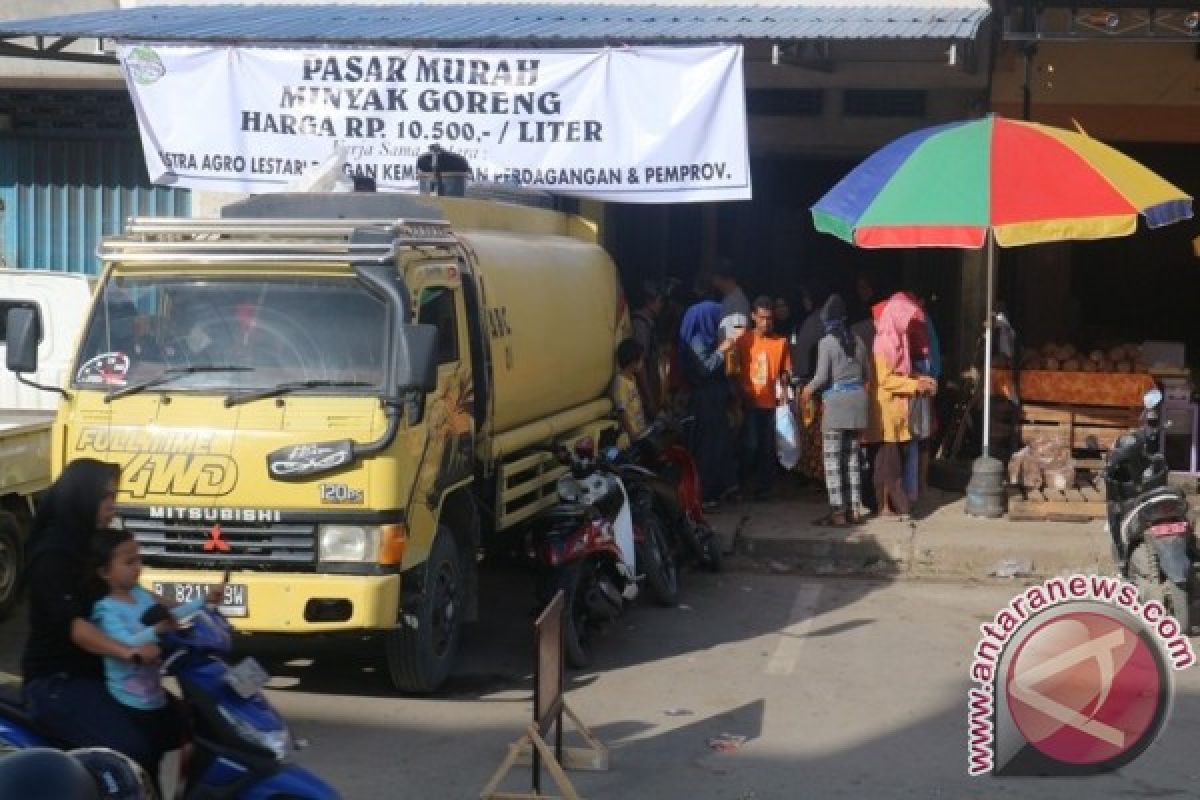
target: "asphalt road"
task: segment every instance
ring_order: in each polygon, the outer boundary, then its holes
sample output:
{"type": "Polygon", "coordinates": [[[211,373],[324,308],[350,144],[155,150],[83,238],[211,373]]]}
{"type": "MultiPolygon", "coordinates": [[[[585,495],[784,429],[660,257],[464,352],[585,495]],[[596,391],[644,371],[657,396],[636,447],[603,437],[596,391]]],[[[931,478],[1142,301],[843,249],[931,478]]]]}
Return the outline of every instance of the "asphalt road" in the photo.
{"type": "MultiPolygon", "coordinates": [[[[612,750],[611,771],[573,774],[584,798],[643,797],[736,800],[775,798],[1074,798],[1189,797],[1200,791],[1195,742],[1200,741],[1200,671],[1178,673],[1174,709],[1165,732],[1150,750],[1117,774],[1089,779],[973,779],[966,775],[966,706],[968,671],[979,628],[1021,587],[1015,584],[896,583],[731,572],[722,575],[686,574],[682,605],[672,610],[639,605],[603,638],[594,671],[571,675],[567,701],[612,750]],[[723,734],[746,738],[735,752],[715,752],[708,741],[723,734]]],[[[460,670],[441,696],[405,699],[391,693],[372,659],[374,642],[354,639],[250,642],[247,647],[273,674],[271,696],[309,746],[297,759],[335,784],[349,798],[390,800],[476,797],[530,717],[531,605],[526,576],[511,569],[487,573],[485,620],[469,629],[460,670]]],[[[20,619],[0,625],[0,669],[14,670],[22,634],[20,619]]],[[[511,790],[528,789],[527,770],[504,785],[511,790]]]]}

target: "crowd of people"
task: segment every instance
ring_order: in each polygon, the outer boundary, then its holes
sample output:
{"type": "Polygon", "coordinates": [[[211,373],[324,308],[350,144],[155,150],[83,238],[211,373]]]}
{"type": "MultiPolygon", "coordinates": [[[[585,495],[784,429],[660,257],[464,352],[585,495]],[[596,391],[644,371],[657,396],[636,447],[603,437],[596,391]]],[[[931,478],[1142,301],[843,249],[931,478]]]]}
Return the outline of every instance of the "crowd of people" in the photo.
{"type": "Polygon", "coordinates": [[[831,509],[814,522],[835,527],[856,524],[874,513],[887,518],[907,518],[926,488],[931,439],[937,426],[933,400],[941,373],[940,343],[922,297],[914,291],[900,291],[878,297],[870,276],[859,276],[850,307],[840,294],[803,291],[795,299],[762,295],[751,301],[726,262],[714,274],[703,296],[649,283],[640,287],[632,315],[633,336],[618,347],[619,372],[611,392],[625,433],[635,438],[660,412],[669,411],[690,419],[687,443],[698,465],[707,509],[747,498],[770,499],[780,480],[824,482],[831,509]],[[776,454],[782,407],[789,409],[799,435],[799,458],[794,469],[783,469],[776,454]]]}

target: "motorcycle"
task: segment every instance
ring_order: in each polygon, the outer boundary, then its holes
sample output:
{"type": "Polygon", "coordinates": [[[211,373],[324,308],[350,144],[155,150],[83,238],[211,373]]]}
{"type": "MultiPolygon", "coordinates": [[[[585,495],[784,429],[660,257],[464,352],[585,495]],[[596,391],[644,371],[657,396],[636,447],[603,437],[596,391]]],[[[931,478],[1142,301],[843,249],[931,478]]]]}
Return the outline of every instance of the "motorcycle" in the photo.
{"type": "Polygon", "coordinates": [[[540,567],[539,582],[542,603],[548,602],[559,589],[564,593],[564,643],[567,664],[575,668],[585,668],[591,664],[593,634],[602,626],[616,619],[637,596],[635,537],[629,500],[620,479],[613,471],[600,468],[595,460],[592,443],[584,442],[577,446],[573,454],[560,452],[560,458],[572,468],[557,481],[558,504],[542,514],[531,527],[533,556],[540,567]]]}
{"type": "Polygon", "coordinates": [[[631,446],[631,460],[659,477],[653,484],[656,511],[659,519],[665,522],[673,549],[680,557],[689,556],[698,564],[714,572],[721,571],[723,558],[720,538],[706,520],[702,505],[702,488],[698,469],[690,451],[681,444],[682,426],[690,422],[691,418],[679,420],[664,415],[656,419],[631,446]]]}
{"type": "Polygon", "coordinates": [[[1107,527],[1113,541],[1114,558],[1122,576],[1135,584],[1144,601],[1159,600],[1176,619],[1185,635],[1189,632],[1193,566],[1196,560],[1197,546],[1184,492],[1167,486],[1168,469],[1161,448],[1161,420],[1162,392],[1155,387],[1145,394],[1141,428],[1137,431],[1120,436],[1106,458],[1103,473],[1107,499],[1107,527]]]}
{"type": "MultiPolygon", "coordinates": [[[[252,658],[230,667],[223,658],[232,650],[232,628],[215,609],[203,609],[192,615],[180,629],[163,635],[163,672],[177,678],[190,721],[192,753],[186,767],[183,796],[189,800],[270,800],[277,797],[298,800],[337,800],[341,795],[314,774],[287,761],[293,743],[286,724],[261,691],[269,677],[252,658]]],[[[18,704],[0,698],[0,744],[18,748],[57,746],[54,740],[40,733],[18,704]]],[[[163,798],[175,797],[174,788],[163,780],[163,798]]]]}
{"type": "Polygon", "coordinates": [[[629,500],[634,528],[634,548],[639,569],[639,578],[644,578],[648,593],[657,604],[668,608],[678,603],[678,550],[676,539],[670,533],[660,513],[659,495],[672,490],[657,473],[636,462],[636,445],[623,453],[614,447],[606,450],[600,469],[612,471],[621,481],[629,500]]]}

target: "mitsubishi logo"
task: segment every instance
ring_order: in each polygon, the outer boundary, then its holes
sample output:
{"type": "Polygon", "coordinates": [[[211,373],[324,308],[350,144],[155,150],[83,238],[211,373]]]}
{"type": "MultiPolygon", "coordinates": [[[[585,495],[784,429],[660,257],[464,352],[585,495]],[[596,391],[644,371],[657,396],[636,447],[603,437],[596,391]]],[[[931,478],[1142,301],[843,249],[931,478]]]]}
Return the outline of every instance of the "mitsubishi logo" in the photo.
{"type": "Polygon", "coordinates": [[[219,524],[214,524],[209,533],[209,538],[204,541],[203,550],[206,552],[218,551],[223,553],[227,553],[231,551],[230,545],[222,537],[222,532],[219,524]]]}

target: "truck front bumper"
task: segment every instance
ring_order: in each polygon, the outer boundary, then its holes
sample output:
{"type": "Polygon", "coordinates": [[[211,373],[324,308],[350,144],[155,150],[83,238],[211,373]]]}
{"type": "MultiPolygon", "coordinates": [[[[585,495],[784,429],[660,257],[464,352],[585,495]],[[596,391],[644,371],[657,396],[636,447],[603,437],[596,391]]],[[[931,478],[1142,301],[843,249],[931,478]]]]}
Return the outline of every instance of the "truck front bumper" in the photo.
{"type": "MultiPolygon", "coordinates": [[[[399,575],[362,575],[242,572],[231,571],[229,579],[230,584],[243,584],[246,590],[246,616],[228,618],[234,628],[245,633],[312,633],[395,628],[398,618],[401,579],[399,575]]],[[[143,586],[152,589],[156,582],[183,584],[216,584],[222,581],[222,572],[204,570],[145,569],[140,579],[143,586]]]]}

